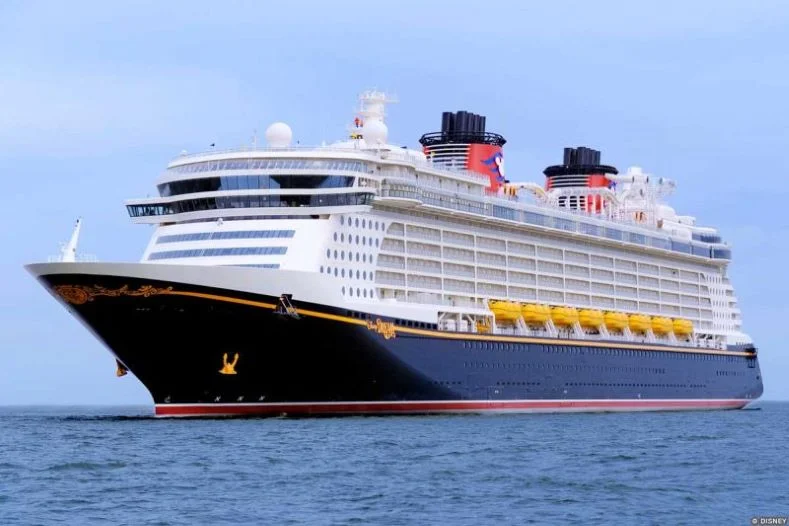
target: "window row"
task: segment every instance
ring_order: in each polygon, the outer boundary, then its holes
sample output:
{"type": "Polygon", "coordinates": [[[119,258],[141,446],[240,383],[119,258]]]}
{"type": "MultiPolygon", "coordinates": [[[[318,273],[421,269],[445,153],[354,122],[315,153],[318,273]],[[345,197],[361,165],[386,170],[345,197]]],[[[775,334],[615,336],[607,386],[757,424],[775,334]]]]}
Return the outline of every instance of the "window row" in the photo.
{"type": "Polygon", "coordinates": [[[287,247],[235,247],[231,248],[211,248],[154,252],[149,255],[148,260],[156,260],[176,258],[211,257],[216,256],[259,255],[274,255],[285,254],[287,251],[287,247]]]}
{"type": "Polygon", "coordinates": [[[716,234],[701,233],[693,232],[692,235],[692,239],[708,243],[713,243],[713,244],[723,242],[720,236],[716,234]]]}
{"type": "MultiPolygon", "coordinates": [[[[328,267],[320,266],[320,273],[332,274],[336,277],[346,278],[346,269],[339,269],[336,267],[334,267],[332,272],[332,267],[328,267]]],[[[368,277],[368,271],[363,271],[355,270],[355,276],[357,280],[366,280],[369,278],[372,282],[374,279],[374,274],[371,270],[368,277]]],[[[347,276],[352,279],[354,278],[354,269],[347,269],[347,276]]]]}
{"type": "Polygon", "coordinates": [[[461,210],[473,213],[571,232],[575,232],[639,245],[715,259],[731,259],[731,251],[727,248],[714,248],[708,245],[702,245],[699,239],[694,244],[632,232],[534,212],[515,209],[504,206],[466,199],[405,185],[391,185],[380,192],[383,197],[390,196],[418,200],[430,205],[451,209],[461,210]]]}
{"type": "MultiPolygon", "coordinates": [[[[367,245],[372,246],[374,243],[377,248],[379,245],[379,239],[375,239],[375,240],[371,237],[362,236],[356,235],[355,238],[355,242],[357,245],[361,242],[363,246],[367,245]]],[[[333,236],[333,241],[343,243],[346,241],[346,235],[343,233],[338,234],[336,231],[333,236]]],[[[354,237],[352,234],[348,234],[347,239],[349,244],[354,243],[354,237]]]]}
{"type": "Polygon", "coordinates": [[[276,263],[278,264],[242,264],[226,265],[222,265],[225,266],[248,267],[252,267],[270,269],[279,269],[280,265],[280,264],[276,263]]]}
{"type": "Polygon", "coordinates": [[[367,172],[367,165],[359,161],[312,159],[231,159],[229,160],[218,160],[201,162],[182,165],[171,168],[167,171],[178,173],[195,173],[222,170],[267,169],[317,169],[340,170],[363,172],[367,172]]]}
{"type": "Polygon", "coordinates": [[[167,215],[208,210],[271,207],[310,207],[371,205],[373,200],[373,194],[367,193],[351,194],[307,195],[248,195],[182,200],[170,203],[151,205],[127,205],[128,214],[132,217],[141,217],[167,215]]]}
{"type": "Polygon", "coordinates": [[[724,361],[738,364],[744,357],[737,356],[696,352],[684,352],[649,350],[604,348],[557,345],[550,345],[519,343],[464,341],[460,343],[463,348],[478,350],[507,351],[525,351],[583,355],[587,354],[645,358],[675,359],[689,359],[697,361],[724,361]]]}
{"type": "Polygon", "coordinates": [[[256,189],[319,189],[352,187],[355,177],[345,176],[284,175],[240,175],[235,176],[209,177],[169,182],[157,186],[161,197],[166,197],[190,193],[256,189]]]}
{"type": "MultiPolygon", "coordinates": [[[[358,298],[367,298],[369,295],[369,298],[374,298],[374,293],[373,289],[364,289],[356,288],[354,293],[354,288],[349,286],[348,290],[348,294],[350,297],[354,297],[354,295],[358,298]]],[[[345,295],[346,293],[346,289],[343,285],[342,290],[342,294],[345,295]]]]}
{"type": "Polygon", "coordinates": [[[156,243],[159,244],[164,243],[183,242],[213,240],[240,239],[280,238],[291,238],[295,235],[295,230],[262,230],[260,231],[230,231],[214,232],[192,233],[169,235],[163,235],[158,237],[156,243]]]}
{"type": "MultiPolygon", "coordinates": [[[[354,253],[355,255],[355,262],[360,262],[367,263],[369,257],[369,263],[374,263],[374,256],[360,253],[349,252],[347,254],[347,260],[350,262],[354,260],[354,253]]],[[[345,251],[339,251],[339,252],[335,249],[333,252],[333,258],[343,261],[346,259],[346,255],[345,251]]],[[[330,259],[332,258],[332,251],[329,249],[327,249],[326,254],[327,258],[330,259]]]]}
{"type": "MultiPolygon", "coordinates": [[[[384,231],[385,227],[384,222],[374,221],[372,219],[368,220],[364,218],[360,220],[357,216],[355,219],[348,216],[347,221],[347,226],[365,229],[378,230],[384,231]]],[[[346,225],[346,216],[340,216],[340,223],[342,227],[346,225]]]]}

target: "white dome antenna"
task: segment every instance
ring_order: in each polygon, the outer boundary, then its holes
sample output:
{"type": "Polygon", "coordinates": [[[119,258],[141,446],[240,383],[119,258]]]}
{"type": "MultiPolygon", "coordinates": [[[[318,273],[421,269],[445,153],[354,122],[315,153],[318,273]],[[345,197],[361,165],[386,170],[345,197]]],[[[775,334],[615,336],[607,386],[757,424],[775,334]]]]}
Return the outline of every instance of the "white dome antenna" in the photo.
{"type": "Polygon", "coordinates": [[[266,129],[265,136],[267,142],[270,147],[277,148],[284,148],[290,145],[292,138],[292,130],[285,122],[275,122],[266,129]]]}
{"type": "Polygon", "coordinates": [[[381,120],[367,120],[362,127],[362,135],[367,146],[372,147],[382,146],[387,144],[388,134],[388,128],[381,120]]]}
{"type": "Polygon", "coordinates": [[[373,148],[386,145],[388,138],[388,128],[384,122],[386,104],[399,102],[397,97],[377,90],[368,90],[359,94],[359,107],[353,125],[349,129],[351,139],[363,139],[363,144],[373,148]]]}

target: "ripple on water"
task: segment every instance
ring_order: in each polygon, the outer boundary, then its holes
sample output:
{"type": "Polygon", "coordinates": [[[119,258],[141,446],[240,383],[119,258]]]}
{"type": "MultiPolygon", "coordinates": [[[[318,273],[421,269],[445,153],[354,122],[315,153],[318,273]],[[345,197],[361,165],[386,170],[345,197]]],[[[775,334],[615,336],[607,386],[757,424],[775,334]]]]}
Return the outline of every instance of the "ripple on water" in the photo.
{"type": "Polygon", "coordinates": [[[92,471],[113,470],[123,468],[127,466],[126,462],[118,461],[112,461],[103,463],[93,462],[69,462],[53,465],[47,468],[48,471],[92,471]]]}
{"type": "Polygon", "coordinates": [[[586,524],[604,524],[627,518],[646,524],[687,524],[689,514],[713,514],[717,523],[740,523],[750,509],[778,513],[789,508],[786,486],[775,477],[789,472],[789,460],[783,453],[785,421],[789,421],[789,405],[775,404],[761,411],[657,414],[454,416],[450,417],[230,420],[154,420],[138,408],[125,413],[112,410],[19,412],[0,409],[0,523],[225,524],[546,524],[569,519],[586,524]]]}

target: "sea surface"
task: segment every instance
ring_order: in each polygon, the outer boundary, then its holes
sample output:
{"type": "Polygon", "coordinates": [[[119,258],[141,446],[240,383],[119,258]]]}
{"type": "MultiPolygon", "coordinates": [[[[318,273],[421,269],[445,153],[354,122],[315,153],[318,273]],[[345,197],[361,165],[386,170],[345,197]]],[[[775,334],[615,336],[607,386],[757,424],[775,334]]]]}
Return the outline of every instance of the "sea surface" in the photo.
{"type": "Polygon", "coordinates": [[[0,407],[0,525],[33,524],[207,524],[377,524],[454,525],[563,524],[719,524],[748,525],[757,516],[789,516],[789,404],[761,402],[753,409],[737,411],[536,415],[370,417],[233,420],[164,420],[151,418],[152,407],[0,407]]]}

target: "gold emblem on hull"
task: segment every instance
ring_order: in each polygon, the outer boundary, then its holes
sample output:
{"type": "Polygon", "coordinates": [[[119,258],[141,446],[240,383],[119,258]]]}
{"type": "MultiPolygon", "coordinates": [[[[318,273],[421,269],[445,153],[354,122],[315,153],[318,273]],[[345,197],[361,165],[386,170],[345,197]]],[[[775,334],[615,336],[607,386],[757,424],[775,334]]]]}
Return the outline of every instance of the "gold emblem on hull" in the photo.
{"type": "Polygon", "coordinates": [[[233,375],[237,374],[235,368],[239,358],[239,354],[235,352],[234,358],[232,362],[228,362],[228,354],[224,352],[223,359],[223,367],[219,371],[220,374],[229,375],[233,375]]]}
{"type": "Polygon", "coordinates": [[[92,286],[74,285],[59,285],[54,287],[55,292],[67,302],[76,305],[81,305],[94,300],[95,297],[102,296],[114,297],[125,296],[132,296],[147,297],[164,294],[168,294],[173,291],[173,287],[159,288],[149,285],[145,285],[135,290],[130,290],[127,284],[117,289],[110,289],[97,285],[92,286]]]}
{"type": "Polygon", "coordinates": [[[380,334],[386,339],[396,338],[396,331],[395,326],[393,322],[385,322],[378,318],[374,321],[367,321],[367,328],[380,334]]]}

